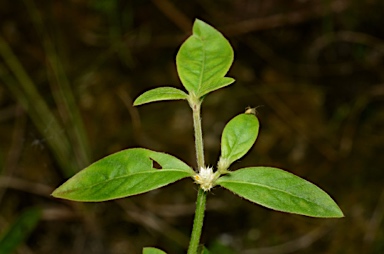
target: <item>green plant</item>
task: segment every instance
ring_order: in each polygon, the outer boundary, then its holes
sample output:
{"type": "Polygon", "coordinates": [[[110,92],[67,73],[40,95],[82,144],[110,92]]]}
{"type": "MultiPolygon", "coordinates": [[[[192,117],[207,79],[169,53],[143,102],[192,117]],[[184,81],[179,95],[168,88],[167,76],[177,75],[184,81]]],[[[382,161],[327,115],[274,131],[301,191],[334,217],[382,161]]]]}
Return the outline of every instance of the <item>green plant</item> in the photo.
{"type": "MultiPolygon", "coordinates": [[[[221,186],[250,201],[275,210],[315,217],[323,217],[334,218],[343,217],[343,213],[332,199],[323,190],[301,178],[278,168],[266,167],[254,167],[244,168],[233,171],[229,170],[232,163],[245,155],[255,143],[259,129],[259,122],[253,109],[249,109],[245,112],[236,116],[225,125],[221,140],[221,154],[215,171],[205,165],[204,158],[200,111],[204,97],[209,93],[233,83],[234,79],[225,76],[233,61],[233,51],[231,46],[221,33],[202,21],[196,20],[193,27],[193,33],[182,45],[176,57],[177,70],[181,81],[188,93],[173,87],[161,87],[145,92],[134,101],[135,106],[155,101],[172,100],[187,100],[193,113],[196,155],[198,168],[197,172],[180,160],[170,155],[141,148],[127,149],[108,156],[94,163],[71,178],[51,194],[55,197],[84,202],[96,202],[126,197],[142,193],[170,184],[183,178],[190,177],[200,186],[197,196],[195,216],[188,253],[197,253],[202,229],[207,192],[215,186],[221,186]],[[153,162],[159,164],[161,169],[154,168],[153,162]]],[[[145,248],[143,253],[163,253],[162,251],[152,248],[145,248]]],[[[205,248],[202,253],[209,253],[205,248]]]]}

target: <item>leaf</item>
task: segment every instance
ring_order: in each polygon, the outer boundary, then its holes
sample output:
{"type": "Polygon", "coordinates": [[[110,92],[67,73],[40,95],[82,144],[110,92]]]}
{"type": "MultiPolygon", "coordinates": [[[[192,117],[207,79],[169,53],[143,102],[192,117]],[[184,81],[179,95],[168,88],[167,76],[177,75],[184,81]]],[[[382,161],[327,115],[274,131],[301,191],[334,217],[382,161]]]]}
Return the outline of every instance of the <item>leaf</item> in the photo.
{"type": "Polygon", "coordinates": [[[225,167],[228,168],[230,164],[244,156],[251,148],[255,142],[258,135],[259,129],[259,122],[257,118],[254,114],[243,113],[235,117],[228,122],[223,131],[221,142],[221,154],[220,161],[223,163],[225,160],[225,167]]]}
{"type": "Polygon", "coordinates": [[[188,95],[186,93],[179,89],[171,87],[160,87],[148,91],[140,95],[134,102],[134,106],[142,105],[143,104],[158,101],[170,100],[174,100],[187,99],[188,95]]]}
{"type": "Polygon", "coordinates": [[[5,234],[0,240],[0,254],[9,254],[13,253],[22,242],[26,239],[36,226],[41,216],[41,211],[36,208],[31,208],[22,213],[19,217],[15,223],[13,223],[5,234]]]}
{"type": "Polygon", "coordinates": [[[126,197],[146,192],[154,189],[159,188],[186,177],[194,176],[194,172],[190,167],[180,160],[170,155],[141,148],[134,148],[121,151],[106,157],[92,164],[88,167],[78,173],[54,191],[51,196],[77,201],[92,202],[103,201],[126,197]],[[154,168],[153,161],[157,162],[161,167],[161,169],[154,168]]]}
{"type": "Polygon", "coordinates": [[[206,95],[210,92],[214,91],[227,86],[235,82],[235,79],[228,77],[223,77],[221,78],[216,80],[210,83],[207,82],[201,89],[199,97],[206,95]]]}
{"type": "Polygon", "coordinates": [[[269,167],[251,167],[237,170],[219,178],[216,183],[221,186],[250,201],[275,210],[285,212],[298,214],[315,217],[336,218],[344,216],[341,210],[328,194],[313,184],[297,176],[280,169],[269,167]]]}
{"type": "Polygon", "coordinates": [[[165,254],[167,253],[159,249],[152,247],[146,247],[144,248],[143,249],[143,254],[165,254]]]}
{"type": "Polygon", "coordinates": [[[193,33],[181,46],[176,58],[177,69],[180,80],[189,93],[193,93],[196,97],[201,97],[210,92],[229,85],[235,81],[231,78],[224,77],[232,64],[234,56],[233,50],[230,44],[218,30],[200,20],[196,19],[193,26],[193,33]]]}

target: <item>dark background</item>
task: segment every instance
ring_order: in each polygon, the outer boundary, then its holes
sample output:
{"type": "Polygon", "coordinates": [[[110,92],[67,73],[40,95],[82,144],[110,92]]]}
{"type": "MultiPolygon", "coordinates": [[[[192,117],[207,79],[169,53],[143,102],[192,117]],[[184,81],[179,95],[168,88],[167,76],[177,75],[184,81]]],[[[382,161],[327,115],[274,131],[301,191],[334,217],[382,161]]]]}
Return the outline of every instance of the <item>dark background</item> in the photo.
{"type": "Polygon", "coordinates": [[[274,0],[200,1],[148,0],[141,1],[105,0],[40,1],[1,0],[0,5],[0,235],[4,233],[25,209],[36,206],[42,210],[42,217],[34,231],[18,249],[17,253],[140,253],[143,246],[157,246],[170,253],[185,253],[192,224],[197,186],[187,179],[155,191],[125,199],[95,204],[83,204],[54,199],[49,196],[51,191],[73,174],[98,159],[122,149],[140,146],[173,154],[195,167],[195,158],[191,110],[185,101],[155,103],[134,108],[131,102],[141,93],[151,88],[167,85],[182,88],[175,69],[175,57],[181,43],[190,35],[194,18],[200,18],[221,31],[232,44],[235,52],[235,61],[228,75],[237,79],[234,84],[211,94],[204,100],[202,112],[207,165],[215,165],[219,155],[221,132],[226,122],[249,106],[256,107],[261,125],[259,138],[247,156],[233,165],[233,169],[247,166],[264,165],[281,167],[314,183],[326,191],[338,202],[346,217],[342,219],[315,219],[272,211],[238,198],[227,191],[216,188],[209,194],[202,240],[214,253],[384,253],[383,217],[384,213],[384,134],[384,60],[384,2],[379,0],[293,1],[274,0]]]}

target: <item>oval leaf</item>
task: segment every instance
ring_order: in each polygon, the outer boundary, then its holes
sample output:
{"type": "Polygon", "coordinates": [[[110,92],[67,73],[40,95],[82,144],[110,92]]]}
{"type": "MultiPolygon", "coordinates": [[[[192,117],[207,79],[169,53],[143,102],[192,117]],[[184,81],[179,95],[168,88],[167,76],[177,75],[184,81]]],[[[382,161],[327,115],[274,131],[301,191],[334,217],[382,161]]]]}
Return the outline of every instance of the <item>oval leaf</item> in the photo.
{"type": "Polygon", "coordinates": [[[328,194],[313,184],[299,177],[280,169],[269,167],[252,167],[250,168],[244,168],[230,173],[219,178],[216,183],[221,186],[250,201],[275,210],[314,217],[323,217],[334,218],[343,217],[343,213],[337,205],[328,194]]]}
{"type": "Polygon", "coordinates": [[[188,95],[186,93],[179,89],[171,87],[160,87],[148,91],[140,95],[134,102],[134,106],[142,105],[143,104],[157,101],[172,100],[176,100],[187,99],[188,95]]]}
{"type": "Polygon", "coordinates": [[[106,157],[92,164],[88,167],[78,173],[54,191],[51,196],[77,201],[92,202],[103,201],[131,196],[159,188],[186,177],[194,176],[194,172],[190,167],[180,160],[170,155],[141,148],[134,148],[121,151],[106,157]],[[155,168],[153,162],[157,163],[162,169],[155,168]]]}
{"type": "Polygon", "coordinates": [[[259,122],[257,118],[254,114],[243,113],[235,117],[228,122],[223,131],[221,142],[221,155],[220,160],[222,164],[225,160],[225,167],[229,167],[230,164],[244,156],[251,148],[255,142],[257,138],[259,130],[259,122]]]}
{"type": "Polygon", "coordinates": [[[159,249],[152,247],[146,247],[144,248],[143,249],[143,254],[165,254],[167,253],[159,249]]]}
{"type": "Polygon", "coordinates": [[[193,26],[193,33],[182,45],[177,55],[176,60],[177,69],[180,80],[186,89],[191,93],[198,97],[200,97],[210,92],[231,84],[234,80],[231,78],[226,78],[224,77],[232,64],[234,55],[233,50],[230,44],[218,30],[200,20],[196,19],[193,26]]]}

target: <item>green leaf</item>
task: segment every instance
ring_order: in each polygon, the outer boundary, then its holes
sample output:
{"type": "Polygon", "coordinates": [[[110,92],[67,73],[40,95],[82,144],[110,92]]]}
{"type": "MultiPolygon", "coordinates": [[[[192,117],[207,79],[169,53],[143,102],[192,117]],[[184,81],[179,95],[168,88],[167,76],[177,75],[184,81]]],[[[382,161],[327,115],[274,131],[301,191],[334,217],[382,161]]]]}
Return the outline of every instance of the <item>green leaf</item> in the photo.
{"type": "Polygon", "coordinates": [[[200,93],[199,94],[200,97],[205,95],[211,92],[227,86],[235,82],[235,79],[228,77],[223,77],[221,78],[220,78],[211,82],[212,83],[207,82],[201,89],[200,93]]]}
{"type": "Polygon", "coordinates": [[[134,106],[142,105],[143,104],[158,101],[170,100],[174,100],[187,99],[188,95],[184,92],[183,91],[176,88],[170,87],[160,87],[148,91],[140,95],[134,102],[134,106]]]}
{"type": "Polygon", "coordinates": [[[230,164],[244,156],[251,148],[255,142],[258,135],[259,129],[259,122],[257,118],[254,114],[244,113],[235,117],[228,122],[223,131],[221,142],[221,154],[219,166],[224,168],[224,169],[228,168],[230,164]]]}
{"type": "Polygon", "coordinates": [[[297,176],[280,169],[269,167],[251,167],[237,170],[219,178],[216,183],[221,186],[250,201],[275,210],[309,216],[316,217],[323,217],[334,218],[343,217],[343,213],[337,205],[328,194],[313,184],[297,176]]]}
{"type": "Polygon", "coordinates": [[[159,249],[152,247],[146,247],[144,248],[143,249],[143,254],[165,254],[167,253],[159,249]]]}
{"type": "Polygon", "coordinates": [[[199,98],[210,92],[229,85],[235,81],[231,78],[224,77],[232,64],[234,56],[233,50],[230,44],[221,33],[211,26],[200,20],[196,19],[193,26],[193,33],[182,45],[176,57],[176,62],[178,74],[181,81],[185,88],[199,98]]]}
{"type": "Polygon", "coordinates": [[[36,226],[41,216],[41,210],[36,208],[31,208],[21,214],[17,221],[12,224],[8,230],[0,240],[0,254],[9,254],[13,253],[22,242],[26,239],[36,226]]]}
{"type": "Polygon", "coordinates": [[[154,189],[159,188],[186,177],[194,176],[194,172],[190,167],[180,160],[170,155],[141,148],[134,148],[121,151],[106,157],[92,164],[88,167],[78,173],[54,191],[51,196],[77,201],[92,202],[103,201],[126,197],[146,192],[154,189]],[[160,165],[161,169],[155,168],[152,163],[155,162],[160,165]]]}

